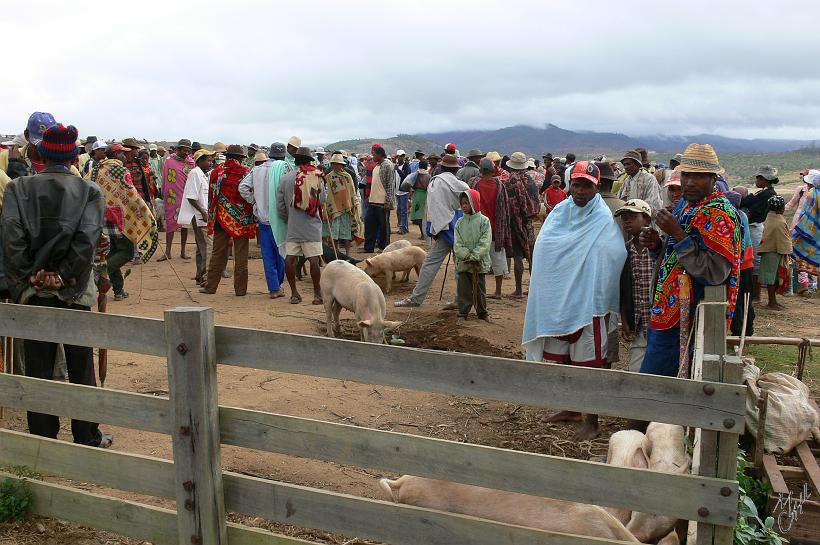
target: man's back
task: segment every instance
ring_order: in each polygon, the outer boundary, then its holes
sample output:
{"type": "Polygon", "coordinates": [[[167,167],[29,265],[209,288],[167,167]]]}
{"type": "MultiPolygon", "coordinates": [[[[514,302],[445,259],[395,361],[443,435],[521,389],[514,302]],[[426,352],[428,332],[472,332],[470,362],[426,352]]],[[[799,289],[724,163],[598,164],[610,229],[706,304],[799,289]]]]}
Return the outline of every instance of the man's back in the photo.
{"type": "Polygon", "coordinates": [[[5,248],[5,262],[12,292],[24,288],[28,281],[28,276],[40,269],[59,273],[70,292],[79,283],[79,290],[84,289],[90,271],[95,249],[103,226],[104,196],[98,186],[74,175],[57,173],[48,169],[40,174],[18,178],[9,184],[3,209],[2,224],[5,248]]]}

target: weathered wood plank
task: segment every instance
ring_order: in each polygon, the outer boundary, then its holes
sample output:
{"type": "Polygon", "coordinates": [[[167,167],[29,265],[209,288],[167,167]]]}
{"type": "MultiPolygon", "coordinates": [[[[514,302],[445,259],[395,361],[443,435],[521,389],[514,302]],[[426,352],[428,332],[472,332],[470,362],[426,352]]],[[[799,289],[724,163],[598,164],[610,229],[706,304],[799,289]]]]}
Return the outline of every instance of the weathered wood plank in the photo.
{"type": "MultiPolygon", "coordinates": [[[[737,477],[737,463],[739,434],[721,431],[718,435],[718,453],[716,477],[729,480],[735,481],[737,477]]],[[[738,356],[724,355],[721,358],[721,382],[729,384],[738,384],[742,382],[742,361],[738,356]]],[[[734,526],[723,525],[714,527],[714,545],[731,545],[734,541],[734,526]]],[[[736,505],[739,498],[735,493],[727,497],[736,505]]],[[[710,514],[710,520],[714,520],[715,513],[710,514]]]]}
{"type": "MultiPolygon", "coordinates": [[[[231,511],[293,525],[327,530],[343,534],[374,539],[398,545],[468,543],[478,545],[516,545],[531,544],[600,545],[619,542],[566,534],[547,532],[460,515],[336,493],[224,472],[225,497],[227,508],[231,511]]],[[[0,447],[3,461],[36,466],[40,471],[62,477],[159,497],[174,497],[173,483],[174,467],[171,461],[98,449],[3,430],[2,436],[18,445],[10,448],[0,447]],[[97,471],[96,465],[104,467],[102,471],[97,471]],[[42,454],[53,449],[53,454],[42,454]]],[[[87,521],[79,517],[68,519],[98,527],[107,528],[87,521]]],[[[233,537],[229,534],[229,543],[234,545],[233,537]]],[[[171,530],[176,540],[175,525],[171,530]]]]}
{"type": "Polygon", "coordinates": [[[799,459],[800,464],[804,470],[815,495],[820,496],[820,468],[813,454],[805,441],[797,445],[795,449],[799,459]]]}
{"type": "Polygon", "coordinates": [[[441,393],[499,400],[536,406],[545,406],[624,417],[681,424],[722,430],[723,419],[732,418],[738,421],[733,431],[742,432],[745,403],[736,394],[741,391],[738,386],[715,384],[715,395],[706,395],[699,382],[613,370],[604,370],[374,344],[344,340],[222,326],[216,326],[218,359],[219,363],[290,373],[340,379],[441,393]],[[310,347],[311,357],[306,357],[306,346],[310,347]]]}
{"type": "MultiPolygon", "coordinates": [[[[71,488],[47,482],[26,480],[34,496],[33,514],[59,519],[112,532],[122,535],[152,542],[156,545],[178,545],[175,511],[146,505],[71,488]]],[[[231,545],[309,545],[314,543],[236,524],[228,523],[227,535],[231,545]]],[[[16,480],[24,480],[11,475],[0,473],[0,477],[16,480]]]]}
{"type": "MultiPolygon", "coordinates": [[[[735,505],[717,493],[724,486],[736,491],[738,486],[730,481],[669,475],[631,468],[618,468],[598,463],[487,447],[234,408],[221,407],[219,417],[222,441],[227,444],[401,473],[407,473],[565,500],[656,512],[694,520],[698,507],[705,506],[721,516],[731,516],[735,505]],[[611,483],[606,489],[600,486],[601,482],[611,483]],[[622,490],[617,494],[610,494],[611,489],[622,490]],[[667,492],[672,489],[677,491],[674,496],[667,492]]],[[[36,410],[61,415],[72,415],[127,427],[169,433],[171,428],[167,399],[115,391],[94,389],[109,400],[108,405],[120,408],[121,413],[112,418],[108,411],[97,412],[87,391],[65,395],[64,391],[87,387],[23,377],[13,377],[23,393],[38,390],[36,410]],[[163,416],[146,421],[146,415],[154,412],[163,416]]],[[[0,377],[0,403],[5,399],[2,394],[5,377],[0,377]]]]}
{"type": "MultiPolygon", "coordinates": [[[[549,406],[623,417],[667,422],[716,429],[725,418],[738,420],[736,432],[742,431],[743,404],[725,394],[737,392],[732,385],[716,385],[715,395],[705,396],[700,385],[692,381],[609,370],[600,370],[445,352],[396,347],[301,335],[220,326],[216,328],[217,362],[284,372],[358,381],[435,392],[501,400],[538,406],[549,406]],[[311,346],[312,357],[305,357],[305,346],[311,346]],[[275,347],[276,359],[271,358],[271,347],[275,347]]],[[[164,355],[163,322],[158,320],[19,305],[1,304],[0,309],[0,334],[12,335],[155,355],[164,355]]]]}
{"type": "Polygon", "coordinates": [[[119,315],[107,313],[94,313],[75,310],[0,303],[0,335],[21,338],[103,348],[156,356],[165,356],[164,329],[162,320],[119,315]]]}
{"type": "MultiPolygon", "coordinates": [[[[715,477],[717,468],[717,458],[718,432],[709,430],[701,430],[700,438],[698,475],[708,477],[715,477]]],[[[702,368],[702,380],[718,383],[720,382],[721,366],[719,359],[704,357],[702,368]]],[[[712,545],[715,537],[715,528],[710,518],[710,522],[698,522],[697,527],[696,541],[697,545],[712,545]]],[[[710,329],[707,321],[705,332],[705,346],[709,346],[710,329]]]]}
{"type": "Polygon", "coordinates": [[[737,485],[729,481],[668,474],[546,455],[507,450],[313,420],[226,407],[220,407],[220,423],[223,443],[257,449],[445,480],[553,498],[669,515],[689,519],[698,519],[698,507],[705,506],[716,516],[733,519],[726,524],[734,524],[736,501],[721,496],[720,490],[727,486],[736,493],[737,485]],[[605,489],[600,486],[601,482],[607,482],[605,489]],[[667,493],[674,488],[676,494],[667,493]]]}
{"type": "Polygon", "coordinates": [[[165,332],[168,378],[172,420],[172,438],[176,485],[176,500],[179,507],[177,518],[180,543],[190,542],[205,545],[227,545],[221,462],[215,341],[214,337],[213,310],[204,308],[178,308],[165,311],[165,332]]]}
{"type": "Polygon", "coordinates": [[[763,454],[763,465],[764,473],[771,486],[774,493],[781,494],[788,494],[789,490],[787,485],[774,456],[770,454],[763,454]]]}
{"type": "Polygon", "coordinates": [[[17,375],[0,375],[0,404],[12,408],[62,416],[71,416],[80,419],[148,431],[169,434],[171,431],[170,410],[168,399],[149,395],[126,392],[34,378],[17,375]]]}

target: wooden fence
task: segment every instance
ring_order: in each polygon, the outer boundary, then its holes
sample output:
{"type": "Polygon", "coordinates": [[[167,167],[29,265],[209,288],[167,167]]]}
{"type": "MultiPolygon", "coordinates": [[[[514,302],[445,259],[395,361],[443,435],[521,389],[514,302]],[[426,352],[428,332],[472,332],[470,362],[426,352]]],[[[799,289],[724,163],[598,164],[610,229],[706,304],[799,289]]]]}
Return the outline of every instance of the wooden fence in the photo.
{"type": "MultiPolygon", "coordinates": [[[[695,522],[698,544],[731,544],[738,496],[735,467],[738,434],[743,431],[745,390],[739,383],[738,361],[725,356],[725,326],[720,305],[701,307],[700,338],[695,364],[702,362],[702,380],[689,380],[384,345],[214,325],[212,309],[180,308],[166,311],[164,320],[5,304],[0,306],[0,335],[167,357],[169,398],[0,374],[0,406],[77,418],[172,436],[174,461],[81,446],[0,429],[0,465],[26,465],[39,472],[114,489],[176,500],[177,512],[40,481],[29,481],[35,495],[34,512],[161,544],[292,544],[304,541],[226,522],[226,511],[393,544],[521,544],[602,545],[607,540],[536,530],[454,514],[380,501],[221,471],[220,445],[225,444],[391,472],[412,474],[539,496],[661,514],[695,522]],[[685,425],[699,430],[693,475],[678,475],[456,442],[218,405],[216,364],[307,375],[685,425]]],[[[722,290],[710,289],[709,297],[723,301],[722,290]]]]}

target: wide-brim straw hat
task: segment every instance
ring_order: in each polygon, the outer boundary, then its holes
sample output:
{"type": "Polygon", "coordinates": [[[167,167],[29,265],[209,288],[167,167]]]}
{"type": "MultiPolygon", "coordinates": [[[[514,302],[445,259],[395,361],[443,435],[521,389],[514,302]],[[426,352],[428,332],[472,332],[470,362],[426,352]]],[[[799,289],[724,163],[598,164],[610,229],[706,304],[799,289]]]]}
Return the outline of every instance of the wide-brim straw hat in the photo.
{"type": "Polygon", "coordinates": [[[335,163],[344,165],[345,164],[344,155],[340,153],[336,153],[331,156],[330,162],[331,164],[335,163]]]}
{"type": "Polygon", "coordinates": [[[510,157],[506,164],[507,167],[516,170],[523,170],[527,169],[527,156],[522,152],[514,152],[510,157]]]}
{"type": "Polygon", "coordinates": [[[712,146],[708,144],[701,144],[693,143],[688,145],[681,157],[680,172],[722,174],[723,170],[720,165],[718,157],[712,146]]]}
{"type": "Polygon", "coordinates": [[[221,142],[216,142],[213,146],[213,151],[216,153],[225,153],[227,150],[227,145],[221,142]]]}

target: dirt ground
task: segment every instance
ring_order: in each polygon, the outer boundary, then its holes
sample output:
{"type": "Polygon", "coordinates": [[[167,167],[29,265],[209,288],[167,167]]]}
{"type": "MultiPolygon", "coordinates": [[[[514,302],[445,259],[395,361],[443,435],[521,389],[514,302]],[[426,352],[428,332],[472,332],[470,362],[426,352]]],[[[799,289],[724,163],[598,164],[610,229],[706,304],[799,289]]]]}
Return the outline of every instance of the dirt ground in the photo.
{"type": "MultiPolygon", "coordinates": [[[[538,420],[545,410],[494,402],[311,377],[275,373],[222,365],[219,370],[219,404],[501,447],[576,458],[602,460],[609,435],[624,425],[619,419],[603,418],[600,438],[578,444],[571,440],[575,425],[544,425],[538,420]]],[[[134,266],[125,286],[131,297],[122,302],[109,302],[109,313],[161,318],[165,309],[181,306],[213,306],[217,324],[319,335],[324,335],[324,308],[310,305],[312,288],[307,277],[298,285],[306,302],[291,306],[287,298],[268,299],[261,259],[251,259],[248,294],[243,298],[234,297],[231,277],[223,280],[216,295],[200,294],[193,283],[194,262],[180,259],[177,244],[171,261],[134,266]]],[[[400,332],[409,346],[518,358],[523,357],[520,344],[525,302],[508,299],[488,301],[492,324],[473,319],[458,327],[455,312],[442,310],[445,302],[455,297],[454,265],[450,264],[441,301],[438,296],[446,273],[443,266],[423,306],[413,309],[394,309],[393,302],[408,295],[416,282],[414,272],[409,283],[395,283],[387,299],[388,319],[406,321],[400,332]]],[[[363,496],[378,497],[375,479],[383,474],[359,468],[226,446],[222,450],[224,468],[256,476],[363,496]]],[[[0,545],[23,544],[138,544],[111,534],[38,518],[19,525],[0,525],[0,545]]],[[[110,352],[107,388],[167,396],[167,379],[164,359],[127,353],[110,352]]],[[[817,336],[818,299],[784,298],[785,312],[758,311],[756,335],[817,336]]],[[[115,434],[114,450],[168,458],[172,457],[169,437],[102,425],[104,431],[115,434]]],[[[243,522],[263,526],[319,542],[342,543],[341,537],[242,518],[243,522]]],[[[25,431],[25,415],[19,411],[7,411],[1,426],[25,431]]],[[[359,339],[351,313],[342,311],[343,334],[346,338],[359,339]]],[[[68,420],[64,419],[60,437],[71,441],[68,420]]],[[[171,502],[149,498],[139,498],[153,505],[174,506],[171,502]]],[[[403,236],[416,245],[423,245],[415,231],[403,236]]],[[[505,280],[503,293],[513,292],[513,279],[505,280]]],[[[811,378],[817,378],[817,363],[809,367],[811,378]]],[[[196,251],[191,239],[188,244],[189,256],[196,251]]],[[[92,485],[81,484],[85,490],[102,490],[92,485]]],[[[627,357],[626,345],[621,345],[621,358],[627,357]]],[[[362,258],[367,255],[354,250],[352,256],[362,258]]],[[[124,492],[104,491],[125,498],[124,492]]]]}

